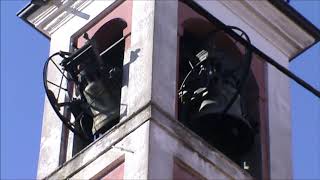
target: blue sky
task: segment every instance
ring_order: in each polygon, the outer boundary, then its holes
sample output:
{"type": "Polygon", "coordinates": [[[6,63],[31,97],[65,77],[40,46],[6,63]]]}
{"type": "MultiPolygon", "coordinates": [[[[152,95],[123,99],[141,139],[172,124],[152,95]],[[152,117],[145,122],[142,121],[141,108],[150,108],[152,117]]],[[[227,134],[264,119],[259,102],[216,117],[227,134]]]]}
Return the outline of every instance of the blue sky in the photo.
{"type": "MultiPolygon", "coordinates": [[[[42,70],[45,59],[48,57],[49,49],[49,41],[21,20],[15,15],[20,9],[26,5],[28,1],[8,0],[7,1],[1,0],[1,179],[30,179],[36,177],[36,173],[41,132],[42,115],[44,96],[44,91],[42,83],[42,70]]],[[[292,109],[293,147],[294,177],[297,179],[320,179],[320,100],[291,80],[292,109]]],[[[320,90],[320,43],[319,43],[291,62],[290,69],[299,76],[320,90]]],[[[320,0],[291,0],[290,4],[314,24],[319,28],[320,26],[320,0]]]]}

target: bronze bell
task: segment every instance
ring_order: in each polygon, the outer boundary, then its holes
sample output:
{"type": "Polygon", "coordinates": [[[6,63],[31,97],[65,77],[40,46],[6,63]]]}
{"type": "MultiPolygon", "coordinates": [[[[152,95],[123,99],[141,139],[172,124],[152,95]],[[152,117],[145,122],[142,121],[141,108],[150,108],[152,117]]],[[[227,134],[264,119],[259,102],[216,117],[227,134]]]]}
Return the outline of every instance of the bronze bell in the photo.
{"type": "Polygon", "coordinates": [[[113,122],[117,117],[118,119],[119,104],[117,101],[118,98],[115,98],[112,94],[111,90],[105,86],[107,85],[102,81],[98,79],[98,80],[88,83],[84,91],[84,95],[89,105],[93,115],[93,120],[92,133],[95,134],[100,131],[105,127],[110,127],[113,122]]]}
{"type": "Polygon", "coordinates": [[[193,67],[192,71],[186,79],[192,79],[188,83],[185,79],[185,83],[180,95],[182,108],[186,114],[187,122],[187,126],[223,153],[230,157],[236,157],[248,151],[253,143],[254,139],[254,133],[249,121],[244,118],[243,108],[241,102],[241,98],[240,94],[236,95],[240,75],[238,71],[240,61],[229,51],[225,51],[215,44],[214,39],[211,37],[206,43],[203,49],[196,55],[198,63],[193,67]],[[226,107],[230,102],[234,95],[235,99],[229,109],[225,112],[226,107]]]}
{"type": "Polygon", "coordinates": [[[82,90],[83,94],[92,113],[93,124],[92,127],[92,135],[98,135],[104,132],[111,127],[116,123],[117,118],[119,118],[120,98],[120,94],[118,89],[114,87],[115,81],[114,76],[115,71],[116,72],[114,67],[104,68],[103,64],[100,63],[101,61],[99,54],[96,52],[97,50],[93,48],[92,50],[94,55],[90,55],[90,59],[87,64],[84,60],[82,61],[85,65],[83,69],[79,75],[84,88],[82,90]]]}
{"type": "Polygon", "coordinates": [[[232,156],[236,156],[245,152],[248,150],[253,142],[253,131],[248,121],[243,116],[240,102],[241,98],[239,94],[234,103],[226,113],[223,113],[224,109],[236,91],[235,84],[232,79],[224,80],[223,77],[215,77],[214,81],[217,81],[209,85],[206,92],[203,92],[203,98],[197,104],[197,108],[190,117],[190,125],[194,131],[215,147],[227,155],[232,156]]]}
{"type": "Polygon", "coordinates": [[[92,129],[88,129],[88,125],[85,127],[81,126],[83,133],[90,135],[95,135],[96,137],[103,133],[117,123],[119,117],[120,101],[120,89],[116,87],[115,83],[118,81],[117,76],[120,72],[116,67],[105,65],[93,43],[89,43],[72,55],[71,60],[67,65],[64,65],[66,69],[72,76],[76,84],[77,91],[81,98],[85,103],[79,107],[81,111],[89,115],[91,119],[82,119],[82,123],[88,123],[90,120],[92,129]]]}

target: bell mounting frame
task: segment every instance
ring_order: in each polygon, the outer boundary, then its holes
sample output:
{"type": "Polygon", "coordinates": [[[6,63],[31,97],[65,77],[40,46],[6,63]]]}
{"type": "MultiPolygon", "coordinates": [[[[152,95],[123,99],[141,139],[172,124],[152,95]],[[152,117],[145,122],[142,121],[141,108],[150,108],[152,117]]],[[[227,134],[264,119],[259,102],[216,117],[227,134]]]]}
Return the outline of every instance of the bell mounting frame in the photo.
{"type": "MultiPolygon", "coordinates": [[[[232,74],[237,71],[241,71],[242,70],[241,77],[238,83],[237,84],[236,91],[228,103],[225,107],[221,114],[225,115],[234,103],[241,92],[248,76],[250,70],[252,59],[253,50],[251,48],[251,41],[248,35],[241,29],[237,27],[233,26],[227,26],[228,29],[240,32],[240,37],[244,37],[244,39],[248,42],[249,46],[245,46],[245,50],[242,61],[244,61],[245,62],[242,69],[239,65],[229,72],[232,74]]],[[[206,59],[199,62],[194,66],[192,68],[185,77],[181,84],[179,89],[178,92],[180,98],[182,98],[182,93],[187,83],[190,83],[191,78],[193,74],[198,72],[199,68],[209,60],[207,57],[206,59]]],[[[213,36],[215,39],[216,34],[219,32],[227,33],[222,30],[218,29],[213,31],[209,33],[209,35],[213,33],[215,35],[213,36]]],[[[234,43],[234,45],[238,43],[237,39],[234,43]]]]}
{"type": "MultiPolygon", "coordinates": [[[[87,134],[81,120],[83,116],[93,118],[92,112],[90,110],[91,105],[95,102],[96,98],[90,103],[88,103],[82,92],[76,89],[80,84],[77,79],[77,74],[78,72],[70,71],[69,66],[76,66],[76,62],[72,59],[80,55],[89,51],[97,56],[102,56],[108,52],[113,48],[119,44],[132,34],[129,32],[99,54],[97,54],[94,40],[89,38],[87,42],[82,48],[78,49],[73,53],[61,51],[55,53],[49,57],[46,61],[44,65],[43,74],[43,81],[46,94],[49,101],[53,109],[57,115],[66,127],[79,137],[84,140],[90,141],[94,138],[87,134]],[[48,79],[48,69],[49,63],[53,65],[58,71],[62,75],[57,84],[49,80],[48,79]],[[62,91],[66,92],[61,103],[59,103],[59,99],[61,99],[61,93],[62,91]],[[58,88],[55,92],[57,92],[57,96],[49,87],[50,86],[58,88]],[[53,58],[58,56],[61,62],[56,62],[53,58]],[[61,87],[65,79],[67,88],[61,87]],[[71,115],[75,115],[73,123],[70,120],[71,115]],[[74,106],[80,107],[80,110],[74,110],[74,106]],[[78,98],[74,98],[74,93],[76,93],[77,97],[78,98]],[[80,127],[78,127],[76,123],[78,123],[80,127]],[[65,107],[62,112],[62,107],[65,107]]],[[[83,35],[86,36],[86,33],[83,35]]]]}
{"type": "Polygon", "coordinates": [[[43,71],[43,81],[46,94],[49,101],[54,111],[66,127],[79,137],[85,140],[89,140],[90,138],[84,134],[85,133],[78,128],[76,128],[76,122],[80,120],[80,118],[84,115],[84,111],[82,111],[74,118],[74,122],[69,121],[72,114],[69,108],[72,108],[72,105],[81,99],[74,99],[72,94],[73,92],[70,87],[62,87],[62,84],[67,84],[67,86],[76,83],[73,79],[69,77],[66,71],[61,64],[62,61],[71,55],[71,53],[61,51],[56,53],[55,53],[49,57],[45,63],[43,71]],[[48,72],[49,68],[48,68],[51,63],[58,71],[61,75],[61,77],[58,84],[49,80],[48,79],[48,72]],[[53,58],[58,56],[60,60],[61,59],[60,63],[56,62],[53,58]],[[49,86],[55,87],[57,93],[54,93],[49,86]],[[66,97],[61,97],[63,93],[66,97]],[[58,102],[61,98],[63,102],[58,102]],[[66,83],[63,83],[65,79],[66,83]]]}

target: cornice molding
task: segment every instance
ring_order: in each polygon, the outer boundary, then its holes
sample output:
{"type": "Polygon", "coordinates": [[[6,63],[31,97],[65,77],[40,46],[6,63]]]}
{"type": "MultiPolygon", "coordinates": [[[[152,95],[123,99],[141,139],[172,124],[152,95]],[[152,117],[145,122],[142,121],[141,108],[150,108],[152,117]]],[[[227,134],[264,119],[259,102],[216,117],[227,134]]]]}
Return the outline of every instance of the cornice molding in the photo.
{"type": "Polygon", "coordinates": [[[233,1],[228,0],[226,1],[218,1],[252,28],[264,38],[272,44],[288,57],[291,58],[311,45],[315,42],[315,39],[309,34],[296,24],[288,17],[271,4],[269,1],[256,1],[252,0],[248,1],[233,1]]]}
{"type": "Polygon", "coordinates": [[[40,8],[35,12],[27,18],[27,20],[43,33],[50,37],[54,32],[74,17],[78,16],[87,20],[91,17],[90,16],[80,11],[82,11],[82,10],[93,2],[93,0],[52,0],[45,5],[40,8]]]}

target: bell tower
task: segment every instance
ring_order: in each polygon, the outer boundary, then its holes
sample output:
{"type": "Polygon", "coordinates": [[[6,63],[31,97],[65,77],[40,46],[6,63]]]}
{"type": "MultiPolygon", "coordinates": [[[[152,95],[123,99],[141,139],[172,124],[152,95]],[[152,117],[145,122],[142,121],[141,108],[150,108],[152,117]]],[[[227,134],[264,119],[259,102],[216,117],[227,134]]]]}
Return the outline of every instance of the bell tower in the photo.
{"type": "Polygon", "coordinates": [[[249,179],[292,179],[291,136],[289,78],[283,74],[292,59],[320,40],[319,30],[301,16],[284,1],[218,1],[185,0],[175,1],[135,1],[127,0],[101,1],[89,0],[85,1],[63,0],[33,0],[17,15],[50,40],[50,56],[44,63],[43,79],[46,94],[37,178],[42,179],[249,179]]]}

